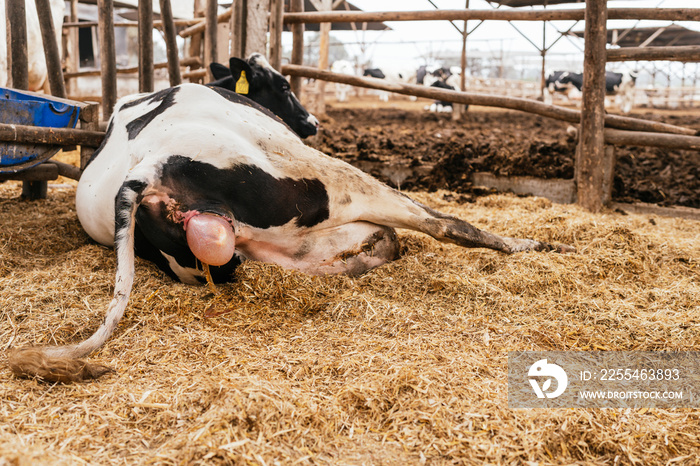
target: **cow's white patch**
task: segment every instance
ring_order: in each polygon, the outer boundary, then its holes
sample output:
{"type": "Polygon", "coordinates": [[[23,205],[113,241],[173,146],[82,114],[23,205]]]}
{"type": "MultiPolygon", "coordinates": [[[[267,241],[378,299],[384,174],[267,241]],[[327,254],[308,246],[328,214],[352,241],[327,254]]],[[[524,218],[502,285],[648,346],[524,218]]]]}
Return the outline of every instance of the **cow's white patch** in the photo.
{"type": "Polygon", "coordinates": [[[167,260],[169,265],[172,270],[179,278],[183,283],[192,284],[199,284],[200,282],[196,277],[204,277],[204,272],[200,270],[192,268],[183,267],[178,264],[175,258],[161,251],[162,256],[167,260]]]}

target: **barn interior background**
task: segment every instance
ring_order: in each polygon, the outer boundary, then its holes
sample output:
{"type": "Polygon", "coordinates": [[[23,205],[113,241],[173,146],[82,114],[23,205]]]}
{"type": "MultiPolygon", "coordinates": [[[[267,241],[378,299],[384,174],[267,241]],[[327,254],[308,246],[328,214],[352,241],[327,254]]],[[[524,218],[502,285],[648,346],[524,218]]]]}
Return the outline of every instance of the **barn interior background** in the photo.
{"type": "MultiPolygon", "coordinates": [[[[363,277],[309,277],[264,264],[246,264],[237,282],[216,293],[173,283],[141,261],[129,310],[117,337],[95,356],[119,372],[103,382],[68,387],[14,379],[4,367],[0,384],[0,459],[17,464],[172,464],[291,463],[408,464],[481,463],[696,464],[699,441],[697,410],[638,409],[521,411],[508,409],[505,394],[508,350],[698,351],[700,343],[700,251],[697,194],[699,137],[697,77],[699,8],[668,0],[658,8],[638,8],[641,2],[567,1],[418,1],[400,11],[386,11],[403,2],[243,0],[219,5],[214,1],[66,1],[60,43],[45,48],[49,82],[37,94],[81,108],[76,128],[56,128],[1,122],[0,139],[4,144],[40,146],[39,165],[21,168],[3,159],[0,188],[0,340],[3,348],[80,340],[101,320],[113,283],[114,253],[90,242],[75,218],[73,196],[80,170],[104,136],[106,122],[118,96],[188,81],[207,82],[207,63],[260,51],[292,78],[297,94],[322,117],[324,130],[312,144],[355,163],[403,189],[431,190],[409,194],[423,202],[509,236],[529,236],[576,245],[578,254],[501,256],[488,251],[464,251],[415,235],[404,236],[400,260],[363,277]],[[389,65],[386,55],[411,66],[437,64],[461,68],[462,92],[330,72],[336,58],[351,61],[357,69],[389,65]],[[662,197],[614,199],[620,168],[646,163],[660,176],[651,182],[679,180],[692,188],[669,203],[662,197]],[[641,71],[632,114],[622,116],[614,105],[604,110],[603,71],[624,66],[641,71]],[[592,90],[547,105],[540,101],[543,72],[559,68],[585,72],[592,90]],[[409,56],[400,56],[389,42],[392,32],[407,27],[416,31],[409,56]],[[479,39],[497,23],[510,29],[511,22],[525,32],[520,39],[479,39]],[[435,20],[458,39],[424,43],[423,26],[435,20]],[[469,110],[435,115],[423,109],[437,99],[469,105],[469,110]],[[349,102],[336,102],[336,84],[352,84],[349,102]],[[492,185],[503,191],[538,193],[539,198],[495,194],[492,185]],[[391,91],[389,102],[379,101],[376,91],[391,91]],[[558,51],[566,43],[578,51],[558,51]]],[[[29,52],[17,19],[8,21],[9,84],[16,89],[29,87],[22,56],[29,52]]],[[[49,28],[48,1],[37,0],[42,30],[49,28]]],[[[15,1],[3,3],[8,19],[17,14],[15,1]]]]}

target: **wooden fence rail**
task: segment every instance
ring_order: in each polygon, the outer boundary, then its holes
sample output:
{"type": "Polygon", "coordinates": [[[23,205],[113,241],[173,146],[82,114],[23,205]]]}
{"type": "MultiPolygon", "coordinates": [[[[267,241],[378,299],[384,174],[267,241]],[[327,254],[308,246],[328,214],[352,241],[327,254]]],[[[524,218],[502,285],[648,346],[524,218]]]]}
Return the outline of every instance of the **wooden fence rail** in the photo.
{"type": "MultiPolygon", "coordinates": [[[[432,87],[399,83],[392,83],[385,80],[334,73],[316,68],[297,65],[283,65],[281,70],[283,74],[348,84],[359,87],[382,90],[408,95],[452,102],[461,104],[500,107],[527,112],[572,123],[579,123],[581,119],[581,111],[546,104],[530,99],[449,90],[432,87]]],[[[617,129],[667,133],[691,136],[696,135],[696,130],[658,122],[615,115],[605,115],[605,122],[606,126],[617,129]]]]}
{"type": "MultiPolygon", "coordinates": [[[[514,21],[555,21],[560,20],[581,21],[585,19],[585,9],[557,10],[530,10],[526,11],[506,10],[466,10],[439,10],[388,12],[372,12],[348,11],[288,13],[284,15],[284,24],[336,22],[374,22],[393,21],[478,20],[514,21]]],[[[694,8],[612,8],[607,10],[607,20],[654,20],[677,21],[700,21],[700,9],[694,8]]]]}

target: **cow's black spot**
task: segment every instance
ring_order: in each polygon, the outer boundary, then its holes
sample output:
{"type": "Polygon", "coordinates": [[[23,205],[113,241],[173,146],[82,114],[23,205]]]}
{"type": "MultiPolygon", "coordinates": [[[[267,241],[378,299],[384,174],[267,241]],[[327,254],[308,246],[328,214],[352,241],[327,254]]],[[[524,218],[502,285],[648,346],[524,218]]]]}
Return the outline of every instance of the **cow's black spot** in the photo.
{"type": "Polygon", "coordinates": [[[161,178],[162,185],[169,188],[178,202],[194,210],[218,212],[224,215],[232,215],[236,220],[257,228],[267,228],[283,225],[294,219],[298,227],[311,227],[329,219],[329,198],[324,184],[318,179],[308,179],[276,178],[255,165],[237,165],[230,168],[222,169],[181,156],[171,156],[162,167],[161,178]]]}
{"type": "Polygon", "coordinates": [[[180,88],[175,87],[165,89],[160,91],[124,104],[120,109],[121,110],[146,102],[150,103],[161,102],[156,108],[140,116],[126,124],[129,140],[135,139],[145,127],[159,115],[172,106],[175,102],[175,96],[180,88]]]}

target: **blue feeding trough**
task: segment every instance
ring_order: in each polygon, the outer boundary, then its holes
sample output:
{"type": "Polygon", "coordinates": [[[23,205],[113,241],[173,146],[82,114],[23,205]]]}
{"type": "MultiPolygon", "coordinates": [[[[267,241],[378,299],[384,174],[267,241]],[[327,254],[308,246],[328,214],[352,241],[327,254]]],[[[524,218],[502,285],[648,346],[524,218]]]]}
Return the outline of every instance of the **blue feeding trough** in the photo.
{"type": "MultiPolygon", "coordinates": [[[[0,88],[0,123],[43,127],[64,128],[74,128],[78,122],[80,110],[79,106],[66,103],[65,100],[12,89],[0,88]]],[[[36,165],[51,158],[61,148],[53,145],[41,144],[30,144],[0,141],[0,173],[15,173],[36,165]]]]}

